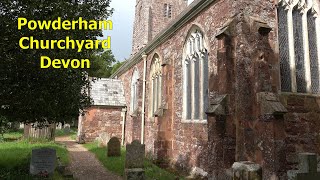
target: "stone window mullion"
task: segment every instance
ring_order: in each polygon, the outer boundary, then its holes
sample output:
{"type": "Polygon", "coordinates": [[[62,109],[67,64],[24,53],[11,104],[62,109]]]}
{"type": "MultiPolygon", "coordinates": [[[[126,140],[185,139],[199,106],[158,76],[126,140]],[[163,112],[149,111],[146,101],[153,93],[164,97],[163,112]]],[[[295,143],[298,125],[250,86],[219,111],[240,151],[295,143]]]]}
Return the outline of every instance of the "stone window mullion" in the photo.
{"type": "Polygon", "coordinates": [[[137,99],[137,82],[135,82],[134,87],[134,109],[138,108],[137,107],[138,102],[137,101],[138,97],[137,99]]]}
{"type": "Polygon", "coordinates": [[[158,107],[158,100],[157,102],[158,98],[157,100],[158,90],[158,78],[159,77],[155,76],[155,90],[154,99],[154,103],[155,111],[157,111],[158,107]]]}
{"type": "Polygon", "coordinates": [[[288,37],[289,55],[289,59],[291,74],[291,91],[293,92],[297,92],[296,74],[295,56],[294,36],[293,23],[293,6],[289,6],[288,8],[289,8],[287,12],[287,19],[288,37]]]}
{"type": "Polygon", "coordinates": [[[158,76],[158,88],[157,86],[158,92],[158,96],[157,94],[158,100],[158,108],[161,108],[161,103],[162,89],[161,90],[162,84],[162,76],[160,73],[158,76]]]}
{"type": "Polygon", "coordinates": [[[184,118],[189,119],[191,118],[191,108],[190,110],[191,104],[191,85],[190,87],[191,80],[191,76],[190,78],[191,72],[190,74],[191,68],[191,63],[189,59],[186,59],[184,62],[184,93],[183,91],[184,97],[184,114],[184,118]]]}
{"type": "MultiPolygon", "coordinates": [[[[311,71],[310,58],[309,39],[309,35],[307,14],[309,10],[312,7],[307,7],[309,8],[303,9],[302,20],[302,26],[303,42],[304,42],[303,44],[305,64],[305,72],[306,86],[306,90],[309,94],[310,93],[312,92],[311,87],[311,71]]],[[[310,28],[312,28],[311,26],[310,28]]]]}
{"type": "Polygon", "coordinates": [[[201,74],[201,78],[203,81],[204,82],[200,83],[201,88],[200,95],[201,99],[200,97],[200,119],[206,119],[206,112],[205,114],[206,109],[204,108],[208,107],[208,92],[207,94],[208,88],[208,70],[207,61],[208,59],[207,52],[201,52],[200,61],[201,66],[200,69],[201,74]]]}
{"type": "Polygon", "coordinates": [[[150,115],[154,116],[155,109],[154,104],[154,98],[155,90],[154,77],[152,77],[151,86],[152,88],[151,95],[152,93],[151,98],[151,102],[152,102],[151,106],[151,110],[152,114],[150,115]]]}

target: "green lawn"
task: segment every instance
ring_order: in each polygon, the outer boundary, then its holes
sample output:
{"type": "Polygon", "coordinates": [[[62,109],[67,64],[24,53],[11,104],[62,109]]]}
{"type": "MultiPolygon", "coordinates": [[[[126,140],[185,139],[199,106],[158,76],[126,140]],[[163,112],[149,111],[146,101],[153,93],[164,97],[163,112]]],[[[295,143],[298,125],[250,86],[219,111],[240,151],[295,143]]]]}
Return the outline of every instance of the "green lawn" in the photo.
{"type": "Polygon", "coordinates": [[[22,138],[23,134],[23,129],[20,129],[16,131],[12,131],[4,134],[4,141],[15,141],[22,138]]]}
{"type": "MultiPolygon", "coordinates": [[[[57,155],[60,159],[63,164],[69,164],[69,159],[68,152],[66,148],[53,142],[30,142],[23,140],[18,139],[23,136],[21,132],[11,132],[6,134],[5,135],[5,142],[0,142],[0,179],[31,179],[28,176],[29,170],[29,166],[31,155],[32,149],[44,147],[56,149],[57,155]]],[[[62,179],[61,175],[56,173],[53,179],[62,179]]]]}
{"type": "MultiPolygon", "coordinates": [[[[84,144],[84,148],[85,147],[90,151],[94,153],[99,160],[106,168],[112,172],[121,176],[124,176],[125,156],[125,149],[122,149],[120,157],[107,157],[107,148],[102,147],[98,147],[98,145],[95,141],[95,143],[90,143],[84,144]]],[[[165,170],[160,168],[152,163],[148,160],[146,158],[145,163],[145,171],[147,179],[152,180],[175,180],[177,176],[165,170]]]]}

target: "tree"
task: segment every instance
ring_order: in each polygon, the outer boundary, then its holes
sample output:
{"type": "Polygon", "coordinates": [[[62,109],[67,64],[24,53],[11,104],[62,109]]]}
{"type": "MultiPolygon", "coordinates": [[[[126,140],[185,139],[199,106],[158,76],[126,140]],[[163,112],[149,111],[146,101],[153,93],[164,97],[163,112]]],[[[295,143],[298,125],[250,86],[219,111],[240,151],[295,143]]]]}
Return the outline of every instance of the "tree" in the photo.
{"type": "Polygon", "coordinates": [[[121,62],[117,61],[118,62],[114,64],[111,71],[111,75],[115,73],[124,63],[126,60],[125,60],[121,62]]]}
{"type": "Polygon", "coordinates": [[[21,50],[18,44],[20,38],[33,36],[35,39],[54,40],[64,39],[68,36],[73,39],[85,40],[88,39],[95,40],[97,36],[102,36],[102,31],[76,30],[32,30],[25,28],[18,30],[17,21],[18,17],[23,17],[29,20],[54,20],[61,16],[62,20],[76,20],[80,17],[87,20],[97,20],[106,19],[111,15],[112,11],[109,6],[111,0],[96,0],[74,1],[57,0],[53,1],[33,0],[0,0],[0,27],[1,31],[0,48],[0,114],[13,121],[25,122],[29,123],[36,122],[40,123],[69,121],[73,118],[78,116],[79,111],[90,105],[90,99],[84,90],[88,88],[90,84],[86,73],[86,69],[40,69],[39,59],[43,55],[53,58],[64,59],[83,58],[93,56],[94,50],[84,50],[80,53],[73,49],[63,50],[56,49],[52,50],[21,50]]]}
{"type": "Polygon", "coordinates": [[[112,64],[116,61],[113,54],[111,50],[110,50],[103,51],[105,52],[94,54],[91,58],[92,62],[91,67],[92,68],[88,69],[88,73],[90,77],[107,78],[112,74],[112,64]]]}

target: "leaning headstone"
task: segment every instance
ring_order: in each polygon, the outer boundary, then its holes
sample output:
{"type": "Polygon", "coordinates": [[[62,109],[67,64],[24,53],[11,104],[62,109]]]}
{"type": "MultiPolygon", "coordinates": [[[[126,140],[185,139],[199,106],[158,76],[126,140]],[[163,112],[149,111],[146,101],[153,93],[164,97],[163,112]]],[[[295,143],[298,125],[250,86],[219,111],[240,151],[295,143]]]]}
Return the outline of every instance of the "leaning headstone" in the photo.
{"type": "Polygon", "coordinates": [[[43,177],[47,177],[53,174],[55,169],[56,159],[56,151],[55,149],[45,148],[42,148],[38,149],[33,149],[32,152],[31,160],[30,165],[30,173],[31,175],[35,175],[43,177]]]}
{"type": "Polygon", "coordinates": [[[317,171],[317,155],[313,153],[300,153],[299,156],[299,170],[288,171],[289,180],[319,180],[320,178],[320,172],[317,171]],[[290,177],[289,175],[290,173],[290,177]]]}
{"type": "Polygon", "coordinates": [[[262,169],[260,165],[252,162],[246,161],[242,161],[244,162],[236,162],[232,165],[233,175],[233,180],[262,180],[262,169]]]}
{"type": "Polygon", "coordinates": [[[109,141],[107,145],[107,156],[109,157],[120,156],[121,154],[121,145],[119,139],[116,137],[112,137],[109,141]]]}
{"type": "Polygon", "coordinates": [[[126,145],[126,150],[125,175],[125,179],[128,180],[144,180],[145,178],[144,166],[145,150],[145,145],[140,143],[139,141],[135,140],[130,144],[126,145]]]}

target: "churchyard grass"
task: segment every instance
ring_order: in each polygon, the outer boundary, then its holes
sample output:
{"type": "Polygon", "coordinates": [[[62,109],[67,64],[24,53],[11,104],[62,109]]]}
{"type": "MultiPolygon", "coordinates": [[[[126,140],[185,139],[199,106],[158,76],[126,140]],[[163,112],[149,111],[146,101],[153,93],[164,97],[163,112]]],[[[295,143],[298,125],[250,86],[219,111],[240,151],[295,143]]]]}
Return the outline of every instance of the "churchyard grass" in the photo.
{"type": "MultiPolygon", "coordinates": [[[[94,142],[90,143],[84,144],[85,149],[86,148],[93,153],[94,153],[99,160],[104,166],[106,168],[110,171],[121,176],[124,176],[125,158],[125,150],[123,147],[121,150],[121,156],[119,157],[108,157],[107,154],[107,148],[105,147],[98,147],[98,143],[97,142],[94,142]]],[[[152,180],[154,179],[161,180],[175,180],[177,176],[165,170],[160,168],[152,163],[150,160],[146,159],[145,160],[144,164],[145,168],[145,173],[148,180],[152,180]]]]}
{"type": "Polygon", "coordinates": [[[23,129],[19,129],[16,131],[9,131],[9,132],[4,134],[4,141],[14,141],[22,138],[23,134],[23,129]]]}
{"type": "MultiPolygon", "coordinates": [[[[66,148],[53,142],[45,142],[41,141],[41,142],[23,140],[21,139],[22,135],[22,131],[6,133],[4,136],[6,141],[0,143],[0,179],[32,179],[29,175],[29,167],[31,156],[32,149],[37,148],[41,148],[43,147],[56,149],[57,155],[62,163],[63,164],[69,164],[69,159],[68,152],[66,148]]],[[[63,179],[59,173],[55,173],[54,179],[63,179]]]]}
{"type": "Polygon", "coordinates": [[[71,129],[70,127],[70,132],[68,133],[66,132],[62,129],[56,129],[55,132],[55,136],[57,137],[66,136],[70,136],[72,140],[74,138],[75,138],[77,133],[77,129],[72,127],[71,129]]]}

